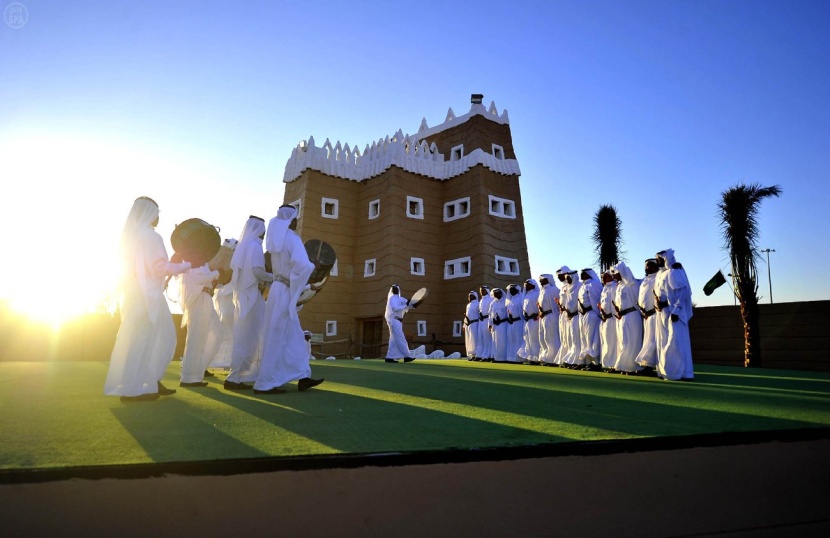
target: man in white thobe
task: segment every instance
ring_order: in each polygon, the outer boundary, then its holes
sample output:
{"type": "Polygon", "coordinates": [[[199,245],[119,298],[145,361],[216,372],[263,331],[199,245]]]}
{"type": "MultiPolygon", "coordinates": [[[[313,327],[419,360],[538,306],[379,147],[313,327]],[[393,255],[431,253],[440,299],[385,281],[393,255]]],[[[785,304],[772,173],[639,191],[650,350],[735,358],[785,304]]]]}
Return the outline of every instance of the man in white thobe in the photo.
{"type": "Polygon", "coordinates": [[[524,344],[524,329],[525,323],[522,316],[523,301],[524,297],[518,284],[510,284],[507,289],[507,293],[505,297],[505,304],[507,309],[508,321],[508,343],[507,362],[523,362],[518,353],[520,349],[524,344]]]}
{"type": "Polygon", "coordinates": [[[537,365],[541,365],[540,352],[541,346],[539,336],[539,307],[538,300],[540,292],[538,282],[532,278],[526,280],[524,284],[524,298],[522,304],[522,318],[524,322],[524,341],[522,346],[519,351],[519,357],[523,359],[527,364],[537,365]]]}
{"type": "Polygon", "coordinates": [[[174,356],[177,340],[176,329],[164,294],[165,278],[180,274],[191,267],[190,263],[170,263],[162,237],[155,230],[159,217],[159,208],[155,201],[145,196],[135,200],[126,221],[121,238],[122,270],[119,288],[119,301],[121,322],[111,356],[104,390],[105,394],[120,396],[122,401],[149,401],[176,392],[163,386],[161,380],[174,356]]]}
{"type": "Polygon", "coordinates": [[[567,284],[563,289],[565,292],[560,305],[562,310],[560,315],[566,318],[563,341],[563,347],[567,341],[567,348],[561,358],[561,364],[569,368],[578,368],[581,351],[581,340],[579,328],[579,314],[578,309],[579,293],[581,286],[580,282],[576,278],[577,271],[566,271],[562,270],[567,284]]]}
{"type": "Polygon", "coordinates": [[[668,308],[668,282],[667,280],[669,272],[665,259],[666,251],[661,251],[656,254],[658,269],[655,278],[655,282],[653,291],[656,323],[655,324],[655,346],[657,353],[659,363],[661,355],[668,339],[668,334],[670,319],[670,312],[668,308]]]}
{"type": "Polygon", "coordinates": [[[297,303],[301,292],[309,287],[308,280],[315,268],[309,258],[302,241],[295,231],[297,224],[297,209],[290,205],[283,205],[278,209],[277,216],[270,220],[266,234],[266,249],[270,254],[274,281],[271,286],[266,304],[265,329],[262,339],[262,358],[259,373],[254,386],[254,392],[260,394],[277,394],[285,391],[279,387],[295,380],[300,392],[321,384],[323,379],[312,379],[308,353],[308,346],[299,320],[297,303]]]}
{"type": "Polygon", "coordinates": [[[233,272],[230,284],[233,291],[233,299],[235,310],[233,330],[230,372],[224,383],[224,388],[228,390],[247,390],[252,388],[252,384],[258,377],[261,359],[261,348],[265,317],[265,302],[259,289],[259,282],[268,283],[273,281],[273,275],[265,270],[265,260],[262,244],[266,230],[264,219],[251,215],[247,220],[231,259],[230,266],[233,272]]]}
{"type": "Polygon", "coordinates": [[[404,334],[402,324],[404,315],[411,309],[410,301],[401,296],[399,285],[393,284],[390,288],[387,297],[387,302],[384,316],[389,330],[389,340],[387,353],[385,362],[390,363],[397,363],[401,358],[405,362],[410,362],[414,359],[410,350],[404,334]]]}
{"type": "Polygon", "coordinates": [[[492,352],[493,362],[506,362],[508,358],[508,346],[510,339],[509,330],[508,315],[506,305],[505,292],[500,288],[494,288],[491,293],[493,299],[490,303],[488,316],[489,328],[493,336],[493,345],[492,352]]]}
{"type": "Polygon", "coordinates": [[[542,274],[539,279],[540,291],[538,300],[539,308],[539,315],[540,361],[547,366],[554,366],[556,357],[560,347],[559,321],[560,315],[558,306],[556,301],[559,295],[559,289],[556,285],[551,274],[542,274]]]}
{"type": "Polygon", "coordinates": [[[650,258],[645,261],[645,277],[640,284],[638,305],[643,321],[644,327],[642,348],[634,361],[643,368],[637,374],[654,376],[658,358],[656,339],[658,318],[654,298],[654,288],[658,271],[658,267],[656,258],[650,258]]]}
{"type": "Polygon", "coordinates": [[[466,306],[463,324],[465,343],[465,349],[468,360],[474,360],[477,354],[478,331],[480,322],[479,317],[479,297],[477,291],[471,290],[468,295],[468,302],[466,306]]]}
{"type": "Polygon", "coordinates": [[[615,299],[617,282],[613,277],[611,270],[605,272],[600,276],[603,283],[603,288],[598,306],[601,321],[600,326],[601,358],[601,364],[604,371],[609,372],[613,370],[617,357],[616,318],[613,304],[615,299]]]}
{"type": "Polygon", "coordinates": [[[492,333],[489,328],[489,306],[493,299],[490,293],[490,287],[486,285],[480,286],[479,317],[481,321],[479,329],[479,340],[477,344],[477,361],[488,361],[492,359],[492,354],[493,340],[492,333]]]}
{"type": "Polygon", "coordinates": [[[581,283],[578,303],[580,343],[581,349],[577,362],[584,370],[601,370],[600,362],[601,356],[601,344],[599,332],[600,318],[598,312],[598,306],[602,289],[602,285],[594,270],[590,268],[586,268],[581,271],[580,276],[581,283]]]}
{"type": "Polygon", "coordinates": [[[635,360],[642,346],[643,327],[642,318],[638,311],[637,302],[639,295],[639,282],[634,276],[630,268],[623,262],[619,262],[614,268],[616,278],[618,282],[615,299],[615,307],[617,318],[617,359],[614,367],[615,371],[625,374],[635,373],[640,370],[640,366],[636,364],[635,360]]]}
{"type": "MultiPolygon", "coordinates": [[[[214,307],[218,315],[222,329],[219,349],[209,365],[212,368],[230,369],[231,364],[234,318],[233,287],[230,282],[226,284],[217,286],[214,293],[213,299],[214,307]]],[[[238,243],[236,239],[229,238],[224,240],[224,245],[234,251],[238,243]]]]}
{"type": "Polygon", "coordinates": [[[180,298],[183,313],[182,320],[182,327],[187,327],[184,351],[181,364],[180,387],[203,387],[209,384],[203,380],[207,368],[219,350],[222,334],[222,326],[213,304],[213,285],[220,275],[219,271],[211,270],[207,263],[202,266],[193,268],[181,275],[180,298]]]}
{"type": "Polygon", "coordinates": [[[673,249],[666,249],[664,256],[668,269],[667,284],[668,293],[667,295],[669,316],[667,341],[659,357],[657,370],[659,377],[668,380],[690,380],[694,378],[691,347],[688,324],[693,314],[691,291],[685,270],[680,263],[675,260],[673,249]]]}

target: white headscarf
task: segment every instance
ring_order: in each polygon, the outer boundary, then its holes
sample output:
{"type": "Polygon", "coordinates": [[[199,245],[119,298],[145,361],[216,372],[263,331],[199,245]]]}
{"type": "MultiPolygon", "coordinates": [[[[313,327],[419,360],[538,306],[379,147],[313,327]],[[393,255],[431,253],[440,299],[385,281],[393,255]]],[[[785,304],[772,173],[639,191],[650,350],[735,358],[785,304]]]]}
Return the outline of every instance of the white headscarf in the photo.
{"type": "Polygon", "coordinates": [[[147,269],[154,261],[145,259],[148,251],[145,245],[157,235],[152,224],[159,216],[159,207],[151,198],[141,197],[135,200],[126,220],[121,237],[122,267],[118,294],[122,299],[126,288],[134,276],[140,289],[150,316],[153,321],[156,310],[154,303],[162,298],[151,292],[151,284],[148,278],[147,269]]]}
{"type": "Polygon", "coordinates": [[[252,299],[252,289],[258,287],[258,282],[253,272],[254,263],[263,260],[261,235],[265,232],[265,225],[263,220],[257,217],[251,216],[246,222],[231,259],[230,266],[233,271],[231,286],[234,290],[240,309],[240,317],[247,315],[254,303],[252,299]]]}
{"type": "Polygon", "coordinates": [[[266,237],[266,246],[268,251],[274,253],[282,250],[284,239],[291,223],[297,217],[298,213],[295,207],[288,205],[284,205],[279,208],[276,216],[269,221],[266,237]]]}

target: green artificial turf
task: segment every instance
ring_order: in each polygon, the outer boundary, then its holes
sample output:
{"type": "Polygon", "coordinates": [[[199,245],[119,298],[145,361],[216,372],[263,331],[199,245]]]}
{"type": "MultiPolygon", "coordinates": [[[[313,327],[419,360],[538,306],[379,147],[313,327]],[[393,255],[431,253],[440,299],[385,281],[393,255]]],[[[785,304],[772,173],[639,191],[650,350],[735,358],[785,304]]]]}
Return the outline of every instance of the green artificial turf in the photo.
{"type": "Polygon", "coordinates": [[[455,448],[519,446],[561,442],[830,426],[830,375],[822,373],[698,366],[694,382],[678,382],[530,366],[473,363],[461,360],[416,361],[408,364],[388,364],[378,360],[350,361],[313,361],[313,376],[327,378],[323,385],[300,394],[292,384],[284,395],[266,395],[224,391],[221,371],[206,388],[178,388],[178,362],[170,364],[164,383],[179,392],[154,402],[125,403],[102,394],[107,362],[0,362],[0,469],[24,469],[310,455],[401,452],[455,448]]]}

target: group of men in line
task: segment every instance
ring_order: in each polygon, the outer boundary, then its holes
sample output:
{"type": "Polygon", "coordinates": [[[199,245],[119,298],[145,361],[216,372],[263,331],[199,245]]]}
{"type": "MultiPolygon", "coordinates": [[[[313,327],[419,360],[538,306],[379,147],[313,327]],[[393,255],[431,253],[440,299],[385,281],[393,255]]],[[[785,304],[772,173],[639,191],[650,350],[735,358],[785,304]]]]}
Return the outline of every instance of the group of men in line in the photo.
{"type": "Polygon", "coordinates": [[[162,237],[155,231],[159,218],[159,206],[147,196],[134,200],[121,237],[123,268],[119,287],[121,322],[112,354],[105,384],[105,394],[121,396],[122,401],[149,401],[177,392],[160,383],[175,352],[177,338],[172,316],[164,292],[170,278],[181,275],[180,302],[187,331],[180,383],[181,387],[205,387],[204,375],[212,375],[207,367],[221,361],[220,354],[230,352],[230,371],[223,385],[226,390],[251,390],[260,394],[283,393],[282,385],[296,380],[300,392],[320,384],[324,380],[311,378],[308,340],[299,322],[297,300],[314,268],[296,231],[297,209],[289,205],[281,206],[266,228],[264,219],[254,216],[248,218],[230,261],[231,280],[214,293],[221,272],[210,268],[208,264],[193,268],[189,262],[175,263],[170,261],[162,237]],[[264,241],[271,259],[271,271],[266,271],[264,241]],[[261,291],[262,285],[271,285],[266,301],[261,291]]]}
{"type": "Polygon", "coordinates": [[[667,249],[645,261],[645,277],[639,280],[624,262],[620,262],[598,276],[593,269],[572,270],[566,265],[556,271],[556,278],[546,273],[537,280],[528,278],[521,287],[517,284],[491,289],[486,285],[470,292],[464,318],[465,342],[468,359],[474,361],[517,363],[602,371],[627,375],[654,375],[667,380],[690,380],[694,377],[688,323],[692,316],[691,290],[684,268],[675,259],[673,249],[667,249]]]}

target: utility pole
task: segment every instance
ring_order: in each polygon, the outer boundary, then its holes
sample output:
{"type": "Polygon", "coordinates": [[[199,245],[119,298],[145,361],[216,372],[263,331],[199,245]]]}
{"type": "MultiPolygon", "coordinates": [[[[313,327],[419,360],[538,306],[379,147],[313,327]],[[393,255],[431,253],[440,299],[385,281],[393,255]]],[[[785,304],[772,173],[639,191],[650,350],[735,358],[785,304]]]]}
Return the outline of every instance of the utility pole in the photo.
{"type": "Polygon", "coordinates": [[[770,298],[770,302],[772,305],[773,301],[772,290],[771,275],[770,260],[769,256],[770,252],[775,252],[774,249],[767,248],[759,251],[759,252],[766,253],[767,257],[768,275],[769,286],[770,298]]]}

